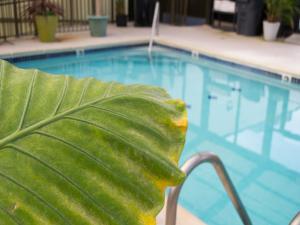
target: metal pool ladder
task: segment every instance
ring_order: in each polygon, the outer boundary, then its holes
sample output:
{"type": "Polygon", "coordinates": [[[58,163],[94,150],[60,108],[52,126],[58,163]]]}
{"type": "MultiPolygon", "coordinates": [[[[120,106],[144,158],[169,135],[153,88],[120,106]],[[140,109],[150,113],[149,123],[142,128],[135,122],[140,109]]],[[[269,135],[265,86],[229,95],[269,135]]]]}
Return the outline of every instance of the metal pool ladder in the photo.
{"type": "Polygon", "coordinates": [[[292,220],[289,225],[300,225],[300,210],[292,220]]]}
{"type": "MultiPolygon", "coordinates": [[[[253,225],[242,202],[222,162],[218,156],[212,153],[208,152],[203,152],[195,155],[185,162],[181,169],[188,177],[191,172],[197,167],[204,163],[208,163],[212,164],[225,189],[242,221],[244,225],[253,225]]],[[[167,199],[166,218],[166,225],[176,225],[177,204],[179,195],[182,188],[183,184],[179,186],[171,188],[170,192],[167,199]]]]}
{"type": "Polygon", "coordinates": [[[148,47],[148,51],[149,55],[151,54],[154,40],[154,37],[159,34],[159,18],[160,8],[160,4],[157,0],[155,7],[154,15],[152,24],[152,28],[150,36],[149,46],[148,47]]]}

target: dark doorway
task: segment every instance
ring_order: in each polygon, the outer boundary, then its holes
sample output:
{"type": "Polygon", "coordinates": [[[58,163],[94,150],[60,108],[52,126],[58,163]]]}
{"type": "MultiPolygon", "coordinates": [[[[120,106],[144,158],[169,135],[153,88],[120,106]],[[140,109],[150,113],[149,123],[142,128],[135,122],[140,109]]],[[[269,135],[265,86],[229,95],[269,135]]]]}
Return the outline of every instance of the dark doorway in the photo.
{"type": "MultiPolygon", "coordinates": [[[[211,25],[211,12],[212,8],[213,0],[159,0],[161,7],[161,22],[179,25],[193,25],[206,23],[211,25]]],[[[134,20],[136,12],[135,5],[135,0],[129,0],[129,11],[128,15],[130,21],[134,20]]]]}
{"type": "Polygon", "coordinates": [[[128,3],[128,17],[129,21],[133,21],[134,19],[134,0],[129,0],[128,3]]]}
{"type": "Polygon", "coordinates": [[[212,0],[161,0],[161,16],[162,22],[164,22],[179,25],[197,25],[201,24],[206,23],[210,24],[211,22],[210,17],[211,19],[212,0]]]}

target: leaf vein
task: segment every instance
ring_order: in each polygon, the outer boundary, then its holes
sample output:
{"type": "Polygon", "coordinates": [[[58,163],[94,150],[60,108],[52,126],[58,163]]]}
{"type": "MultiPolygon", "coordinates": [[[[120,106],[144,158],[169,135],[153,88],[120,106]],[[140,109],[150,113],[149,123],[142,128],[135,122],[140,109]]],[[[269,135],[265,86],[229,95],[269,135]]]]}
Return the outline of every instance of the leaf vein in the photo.
{"type": "Polygon", "coordinates": [[[24,106],[23,112],[21,116],[19,125],[18,130],[18,131],[21,130],[24,124],[24,122],[28,109],[32,95],[33,89],[35,82],[38,71],[39,70],[35,70],[34,73],[34,75],[32,77],[28,92],[26,98],[24,106]]]}
{"type": "Polygon", "coordinates": [[[68,224],[72,225],[71,224],[56,208],[50,204],[40,196],[38,194],[31,190],[27,187],[23,185],[16,180],[1,172],[0,171],[0,176],[1,176],[12,183],[13,183],[19,187],[24,190],[28,193],[33,196],[37,199],[43,204],[45,205],[53,211],[68,224]]]}
{"type": "Polygon", "coordinates": [[[140,122],[137,120],[126,115],[121,113],[117,113],[112,110],[105,108],[100,107],[98,106],[92,105],[91,107],[110,114],[116,117],[122,118],[128,121],[143,127],[144,128],[149,130],[157,135],[162,140],[169,140],[169,139],[166,135],[154,128],[150,125],[149,124],[145,125],[145,124],[140,122]]]}
{"type": "Polygon", "coordinates": [[[0,205],[0,210],[6,214],[9,218],[11,218],[12,221],[16,224],[21,225],[21,224],[17,219],[16,217],[15,219],[15,216],[8,212],[4,207],[0,205]]]}
{"type": "Polygon", "coordinates": [[[139,189],[141,188],[135,188],[137,187],[131,184],[133,183],[127,182],[126,183],[126,178],[118,175],[119,174],[114,173],[112,169],[105,165],[105,163],[100,159],[95,157],[81,148],[74,144],[67,141],[52,134],[47,133],[42,131],[37,131],[34,133],[42,135],[51,139],[53,139],[63,143],[71,147],[85,155],[89,158],[95,162],[101,167],[105,170],[111,175],[116,177],[122,181],[125,181],[127,186],[131,187],[133,190],[141,195],[151,203],[153,204],[154,202],[150,196],[144,194],[143,190],[139,189]]]}
{"type": "Polygon", "coordinates": [[[1,108],[2,100],[2,93],[3,83],[4,77],[3,79],[4,75],[4,68],[5,66],[4,61],[1,60],[1,62],[0,60],[1,64],[0,79],[0,106],[1,108]]]}
{"type": "Polygon", "coordinates": [[[165,167],[169,169],[174,169],[174,167],[164,156],[157,152],[155,154],[149,150],[147,149],[141,148],[127,141],[126,138],[112,131],[107,128],[101,126],[93,122],[85,120],[76,117],[68,116],[64,117],[67,119],[68,119],[81,122],[95,127],[107,133],[121,141],[125,144],[131,147],[137,151],[146,155],[154,161],[159,162],[165,167]]]}
{"type": "Polygon", "coordinates": [[[82,106],[81,105],[85,96],[87,90],[90,83],[91,78],[87,78],[89,79],[86,79],[82,92],[78,103],[78,106],[82,106]]]}
{"type": "Polygon", "coordinates": [[[47,168],[51,171],[59,176],[68,183],[72,186],[76,188],[80,193],[91,201],[94,205],[105,213],[111,220],[115,221],[115,219],[111,214],[110,212],[106,210],[104,206],[100,205],[90,194],[85,191],[77,184],[72,180],[66,176],[64,174],[47,163],[39,158],[29,153],[25,150],[18,146],[13,144],[6,145],[16,150],[18,152],[38,162],[47,168]]]}
{"type": "Polygon", "coordinates": [[[57,105],[54,111],[53,116],[55,116],[59,110],[66,95],[67,90],[66,92],[67,88],[68,90],[69,77],[67,76],[65,76],[64,86],[62,92],[62,93],[59,100],[57,105]]]}
{"type": "Polygon", "coordinates": [[[142,99],[149,101],[151,101],[156,104],[158,104],[166,109],[173,110],[163,105],[159,102],[155,100],[151,99],[152,100],[145,98],[147,97],[142,97],[137,95],[131,94],[121,94],[119,95],[112,96],[110,97],[97,99],[93,101],[89,102],[78,107],[73,108],[64,112],[51,117],[35,124],[31,126],[27,127],[12,134],[7,136],[4,138],[0,140],[0,148],[15,140],[19,138],[25,137],[31,133],[29,132],[31,132],[42,127],[46,126],[51,123],[59,120],[63,118],[68,115],[72,114],[84,109],[89,106],[99,103],[103,103],[115,100],[124,97],[130,97],[142,99]]]}
{"type": "Polygon", "coordinates": [[[114,82],[111,82],[108,86],[103,95],[102,98],[107,98],[109,96],[111,91],[114,84],[114,82]]]}

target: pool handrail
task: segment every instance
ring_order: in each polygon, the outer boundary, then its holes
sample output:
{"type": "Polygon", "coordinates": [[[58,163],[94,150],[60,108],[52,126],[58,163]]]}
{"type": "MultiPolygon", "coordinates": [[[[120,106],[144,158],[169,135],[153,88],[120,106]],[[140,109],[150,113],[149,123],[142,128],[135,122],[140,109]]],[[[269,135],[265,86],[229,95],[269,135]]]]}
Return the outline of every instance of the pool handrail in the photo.
{"type": "MultiPolygon", "coordinates": [[[[196,154],[186,161],[180,169],[186,174],[187,178],[191,172],[197,167],[204,163],[208,163],[212,164],[226,191],[242,221],[244,225],[253,225],[244,206],[226,170],[224,165],[221,160],[216,154],[209,152],[202,152],[197,154],[196,154]]],[[[166,225],[176,225],[176,219],[178,198],[181,190],[184,184],[183,182],[182,184],[176,187],[172,187],[168,195],[166,209],[166,225]]]]}
{"type": "Polygon", "coordinates": [[[292,220],[289,225],[300,225],[300,211],[299,211],[292,220]]]}
{"type": "Polygon", "coordinates": [[[151,54],[154,40],[154,37],[158,35],[159,33],[159,21],[160,7],[160,3],[157,1],[155,5],[155,9],[152,23],[152,29],[151,31],[149,43],[148,50],[149,55],[151,54]]]}

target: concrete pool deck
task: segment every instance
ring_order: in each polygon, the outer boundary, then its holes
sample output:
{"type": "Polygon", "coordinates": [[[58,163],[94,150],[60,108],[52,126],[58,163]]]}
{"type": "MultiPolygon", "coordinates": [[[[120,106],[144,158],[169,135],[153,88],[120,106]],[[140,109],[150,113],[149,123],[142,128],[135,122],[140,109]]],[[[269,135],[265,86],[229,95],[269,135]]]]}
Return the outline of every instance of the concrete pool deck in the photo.
{"type": "MultiPolygon", "coordinates": [[[[247,37],[236,34],[232,32],[226,32],[206,26],[181,27],[166,25],[160,25],[160,35],[154,39],[158,43],[193,51],[221,59],[238,63],[281,74],[285,74],[300,78],[300,45],[286,43],[284,42],[266,42],[260,37],[247,37]]],[[[46,52],[56,52],[64,50],[113,46],[123,44],[129,45],[139,43],[148,43],[150,32],[150,28],[138,28],[131,26],[124,28],[119,28],[109,24],[108,31],[108,36],[104,38],[91,38],[88,32],[57,34],[58,42],[52,43],[40,43],[36,38],[26,37],[10,40],[12,44],[6,43],[0,44],[0,57],[11,57],[32,54],[38,54],[46,52]]]]}
{"type": "MultiPolygon", "coordinates": [[[[178,204],[177,211],[177,216],[176,225],[207,225],[201,221],[200,220],[185,209],[179,205],[178,204]]],[[[156,219],[157,225],[165,225],[165,214],[166,208],[164,207],[157,217],[156,219]]]]}

